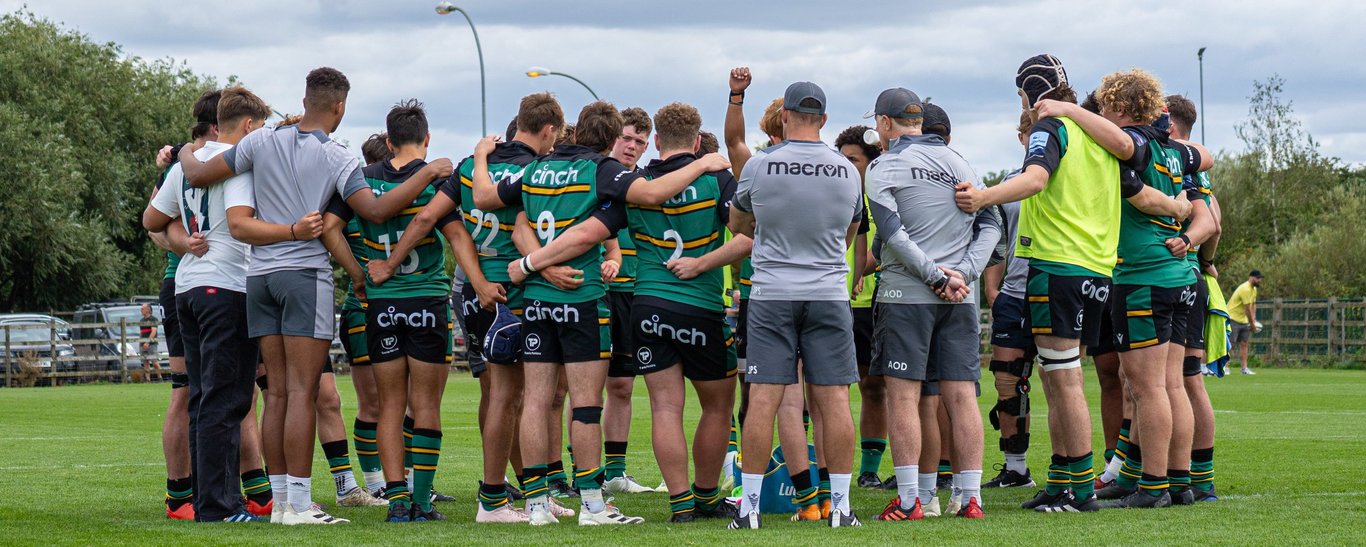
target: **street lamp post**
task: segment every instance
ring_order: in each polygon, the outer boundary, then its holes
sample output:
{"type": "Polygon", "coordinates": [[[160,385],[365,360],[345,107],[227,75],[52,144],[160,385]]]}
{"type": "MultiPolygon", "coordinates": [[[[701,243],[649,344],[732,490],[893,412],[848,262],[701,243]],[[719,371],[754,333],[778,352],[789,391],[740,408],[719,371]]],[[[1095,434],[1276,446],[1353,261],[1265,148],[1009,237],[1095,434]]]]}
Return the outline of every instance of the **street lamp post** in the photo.
{"type": "Polygon", "coordinates": [[[1208,113],[1205,109],[1204,98],[1203,63],[1203,55],[1207,48],[1202,46],[1197,52],[1197,56],[1199,67],[1200,108],[1201,138],[1201,142],[1207,145],[1205,129],[1205,119],[1208,113]]]}
{"type": "Polygon", "coordinates": [[[571,75],[560,72],[551,71],[542,67],[531,67],[526,72],[526,76],[533,78],[545,76],[561,76],[573,80],[585,88],[595,100],[600,100],[596,93],[583,81],[571,75]]]}
{"type": "Polygon", "coordinates": [[[465,17],[473,34],[479,59],[480,67],[481,99],[481,134],[488,135],[487,126],[487,101],[485,77],[484,59],[482,53],[482,48],[476,28],[469,14],[463,9],[448,2],[441,2],[435,7],[437,14],[444,15],[454,12],[458,12],[465,17]]]}

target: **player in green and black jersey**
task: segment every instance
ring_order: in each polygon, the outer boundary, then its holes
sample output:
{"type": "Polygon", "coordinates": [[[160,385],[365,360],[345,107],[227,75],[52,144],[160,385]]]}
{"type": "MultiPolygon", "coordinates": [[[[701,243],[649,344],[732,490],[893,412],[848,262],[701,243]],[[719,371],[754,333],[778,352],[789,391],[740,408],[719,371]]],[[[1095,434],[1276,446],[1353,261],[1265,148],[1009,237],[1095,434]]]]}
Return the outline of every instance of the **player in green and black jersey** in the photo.
{"type": "MultiPolygon", "coordinates": [[[[451,358],[451,312],[447,296],[451,282],[444,265],[444,243],[440,236],[421,239],[408,254],[398,255],[392,252],[413,217],[436,195],[436,188],[428,186],[399,214],[380,224],[361,219],[357,222],[364,245],[362,259],[372,264],[399,256],[398,273],[382,285],[366,282],[366,320],[367,348],[381,397],[377,436],[386,482],[386,494],[390,506],[388,522],[443,520],[444,516],[431,506],[431,488],[441,450],[440,404],[451,358]],[[404,475],[404,415],[410,408],[413,421],[412,440],[413,490],[410,494],[404,475]]],[[[421,103],[412,100],[395,106],[387,116],[388,141],[395,154],[390,160],[366,166],[363,171],[367,183],[378,197],[397,187],[426,165],[425,158],[430,137],[421,103]]],[[[436,224],[443,229],[450,229],[455,237],[469,238],[455,215],[449,215],[436,224]]],[[[343,201],[335,199],[327,214],[350,222],[352,213],[343,201]]]]}
{"type": "Polygon", "coordinates": [[[522,443],[528,477],[527,492],[532,525],[557,522],[548,510],[543,463],[532,458],[544,453],[549,433],[534,418],[549,413],[560,365],[570,366],[570,398],[574,403],[573,420],[579,423],[570,434],[575,438],[576,482],[584,502],[579,524],[636,524],[643,519],[623,516],[604,502],[600,485],[601,403],[610,352],[609,315],[601,300],[606,291],[600,275],[601,243],[624,223],[624,209],[612,201],[626,201],[628,192],[642,203],[660,205],[712,166],[727,166],[725,160],[714,156],[659,179],[655,185],[631,185],[643,175],[604,155],[621,133],[621,116],[609,103],[597,102],[583,108],[576,126],[575,144],[557,146],[554,152],[530,164],[520,176],[495,186],[481,167],[495,140],[486,137],[477,147],[474,192],[477,203],[493,205],[521,204],[541,246],[562,240],[557,246],[542,249],[508,267],[514,282],[525,280],[527,305],[523,324],[526,388],[523,408],[522,443]],[[570,284],[554,284],[543,275],[526,277],[549,264],[564,264],[583,277],[570,284]],[[578,225],[591,225],[593,229],[571,230],[578,225]],[[537,255],[544,265],[536,267],[537,255]]]}
{"type": "MultiPolygon", "coordinates": [[[[521,287],[508,282],[507,265],[522,257],[511,236],[521,205],[479,208],[474,198],[473,186],[475,162],[473,155],[460,163],[452,177],[441,184],[440,190],[407,227],[394,255],[401,256],[426,237],[438,220],[454,212],[463,217],[465,229],[473,238],[466,242],[451,240],[453,253],[457,256],[468,279],[460,299],[465,312],[465,328],[472,369],[491,363],[485,374],[478,374],[481,385],[481,424],[484,469],[476,522],[526,522],[526,517],[509,505],[503,475],[510,459],[517,418],[513,411],[522,397],[523,379],[521,361],[484,355],[482,342],[497,314],[499,304],[506,304],[516,316],[522,313],[521,287]],[[466,260],[461,256],[478,258],[466,260]]],[[[564,127],[563,113],[555,99],[548,92],[525,96],[521,101],[512,140],[498,144],[488,156],[484,174],[496,182],[519,178],[524,167],[551,149],[564,127]]],[[[370,277],[380,283],[396,268],[397,258],[382,264],[371,264],[370,277]]]]}
{"type": "MultiPolygon", "coordinates": [[[[612,356],[609,365],[603,420],[605,490],[614,493],[638,493],[655,492],[654,488],[641,485],[627,473],[627,456],[635,378],[634,367],[630,366],[634,348],[628,324],[636,274],[637,248],[628,227],[619,231],[615,237],[604,242],[606,252],[602,268],[604,280],[608,281],[608,291],[605,299],[612,317],[611,328],[612,356]]],[[[635,170],[640,158],[648,148],[648,142],[653,126],[649,116],[642,108],[633,107],[622,110],[623,123],[622,134],[617,138],[609,155],[631,170],[635,170]]]]}
{"type": "Polygon", "coordinates": [[[1022,174],[988,189],[974,189],[970,183],[959,183],[957,198],[960,208],[969,211],[1020,200],[1017,255],[1030,259],[1026,296],[1047,401],[1057,430],[1046,489],[1023,506],[1045,512],[1097,511],[1099,504],[1094,497],[1090,414],[1082,391],[1083,379],[1080,370],[1081,347],[1099,344],[1100,319],[1109,296],[1119,237],[1121,200],[1153,213],[1184,216],[1189,206],[1135,180],[1121,180],[1118,163],[1099,139],[1081,128],[1075,118],[1094,115],[1079,108],[1060,61],[1052,55],[1038,55],[1026,60],[1017,71],[1016,84],[1025,109],[1034,111],[1037,120],[1030,132],[1022,174]]]}
{"type": "MultiPolygon", "coordinates": [[[[1185,239],[1168,240],[1168,246],[1176,254],[1185,253],[1197,275],[1197,297],[1188,319],[1186,354],[1183,364],[1183,372],[1186,394],[1191,404],[1194,421],[1190,462],[1190,475],[1194,501],[1216,501],[1214,485],[1214,448],[1215,418],[1203,377],[1206,342],[1204,334],[1207,317],[1210,286],[1218,286],[1214,282],[1212,260],[1215,255],[1221,231],[1219,218],[1210,180],[1206,172],[1199,172],[1193,177],[1185,177],[1185,188],[1193,204],[1191,219],[1183,226],[1185,239]]],[[[1171,135],[1173,139],[1189,141],[1192,128],[1197,118],[1195,103],[1180,95],[1170,95],[1166,99],[1171,121],[1171,135]]]]}
{"type": "MultiPolygon", "coordinates": [[[[723,266],[747,255],[753,242],[741,235],[727,242],[723,238],[737,182],[727,170],[704,174],[662,205],[628,204],[629,228],[640,250],[635,300],[629,323],[635,342],[633,369],[645,377],[654,418],[654,451],[669,489],[673,522],[689,522],[696,517],[734,518],[730,505],[724,504],[715,482],[724,458],[735,389],[736,363],[730,329],[724,319],[723,266]],[[696,483],[688,483],[687,444],[681,420],[686,378],[691,381],[703,410],[694,439],[696,483]]],[[[693,106],[676,103],[661,108],[655,117],[658,132],[656,141],[661,158],[643,169],[646,177],[632,184],[645,185],[695,162],[701,118],[693,106]]]]}
{"type": "MultiPolygon", "coordinates": [[[[1168,240],[1181,237],[1183,215],[1151,215],[1126,202],[1122,205],[1118,260],[1114,273],[1115,299],[1111,307],[1115,347],[1120,352],[1120,365],[1136,408],[1127,462],[1141,462],[1142,473],[1135,485],[1124,477],[1097,493],[1101,498],[1121,498],[1110,505],[1118,507],[1161,507],[1171,504],[1169,477],[1176,478],[1178,499],[1187,495],[1189,446],[1193,420],[1181,377],[1187,317],[1196,297],[1194,272],[1184,258],[1174,256],[1167,245],[1168,240]],[[1148,447],[1146,458],[1141,455],[1140,445],[1148,447]],[[1187,447],[1184,453],[1175,454],[1181,445],[1187,447]]],[[[1182,176],[1208,168],[1212,163],[1201,148],[1171,140],[1165,131],[1152,127],[1166,106],[1157,80],[1144,71],[1135,70],[1106,75],[1096,93],[1102,115],[1069,111],[1079,126],[1119,159],[1125,177],[1132,177],[1174,199],[1182,194],[1182,176]]]]}

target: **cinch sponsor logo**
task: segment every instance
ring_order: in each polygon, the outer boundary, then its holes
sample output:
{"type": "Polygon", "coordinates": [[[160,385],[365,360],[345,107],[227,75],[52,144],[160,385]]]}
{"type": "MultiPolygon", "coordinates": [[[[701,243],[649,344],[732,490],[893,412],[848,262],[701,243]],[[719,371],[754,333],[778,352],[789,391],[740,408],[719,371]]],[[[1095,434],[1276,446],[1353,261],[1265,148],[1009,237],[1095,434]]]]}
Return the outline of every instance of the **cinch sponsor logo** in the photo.
{"type": "Polygon", "coordinates": [[[1195,290],[1188,287],[1181,292],[1179,299],[1180,302],[1188,306],[1194,306],[1197,294],[1195,290]]]}
{"type": "Polygon", "coordinates": [[[780,162],[769,162],[767,166],[767,175],[792,175],[838,177],[848,178],[848,168],[844,165],[826,164],[819,164],[795,162],[784,163],[780,162]]]}
{"type": "Polygon", "coordinates": [[[698,192],[697,188],[693,186],[689,186],[681,192],[667,201],[666,204],[672,205],[681,204],[697,200],[698,198],[698,192]]]}
{"type": "Polygon", "coordinates": [[[684,344],[702,346],[706,346],[706,335],[698,329],[679,329],[661,321],[658,315],[652,315],[650,319],[644,320],[640,323],[640,327],[644,333],[665,337],[684,344]]]}
{"type": "Polygon", "coordinates": [[[544,306],[539,301],[535,301],[529,306],[527,306],[524,312],[524,318],[529,321],[534,321],[549,320],[558,323],[576,323],[580,321],[580,314],[579,310],[567,304],[551,307],[544,306]]]}
{"type": "Polygon", "coordinates": [[[958,182],[956,177],[946,172],[932,170],[921,167],[911,167],[910,174],[912,178],[942,183],[951,186],[955,186],[958,182]]]}
{"type": "Polygon", "coordinates": [[[490,177],[494,184],[500,184],[505,182],[509,184],[515,183],[521,179],[522,171],[520,170],[515,171],[506,168],[497,172],[490,171],[490,177]]]}
{"type": "Polygon", "coordinates": [[[1081,288],[1083,295],[1096,301],[1103,303],[1107,301],[1110,293],[1110,287],[1106,285],[1100,285],[1094,284],[1091,280],[1087,279],[1082,284],[1081,288]]]}
{"type": "Polygon", "coordinates": [[[547,186],[563,186],[567,185],[571,182],[577,180],[579,173],[578,169],[572,167],[562,171],[552,169],[549,164],[543,164],[533,174],[531,180],[533,184],[547,186]]]}
{"type": "Polygon", "coordinates": [[[391,306],[384,311],[379,313],[376,318],[376,323],[381,327],[385,328],[402,325],[411,327],[428,328],[434,328],[438,327],[437,318],[430,310],[424,309],[407,314],[403,313],[397,312],[395,307],[391,306]]]}

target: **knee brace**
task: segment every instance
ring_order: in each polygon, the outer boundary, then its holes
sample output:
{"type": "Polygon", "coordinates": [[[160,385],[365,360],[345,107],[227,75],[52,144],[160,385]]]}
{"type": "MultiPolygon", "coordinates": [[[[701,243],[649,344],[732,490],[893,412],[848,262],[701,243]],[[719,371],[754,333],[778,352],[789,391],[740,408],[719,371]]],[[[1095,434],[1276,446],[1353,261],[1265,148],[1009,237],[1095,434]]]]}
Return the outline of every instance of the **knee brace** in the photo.
{"type": "Polygon", "coordinates": [[[1011,437],[1004,437],[1000,439],[1000,449],[1003,453],[1016,454],[1023,454],[1027,452],[1029,441],[1029,433],[1022,431],[1011,437]]]}
{"type": "Polygon", "coordinates": [[[1185,356],[1183,363],[1183,376],[1188,377],[1197,376],[1203,373],[1202,359],[1196,356],[1185,356]]]}
{"type": "Polygon", "coordinates": [[[256,378],[256,383],[261,390],[263,391],[267,390],[267,375],[261,375],[256,378]]]}
{"type": "Polygon", "coordinates": [[[574,407],[572,410],[572,420],[586,424],[600,424],[603,407],[598,406],[592,407],[574,407]]]}
{"type": "Polygon", "coordinates": [[[173,390],[188,387],[189,378],[187,373],[180,373],[172,372],[170,376],[171,383],[171,387],[173,390]]]}
{"type": "Polygon", "coordinates": [[[1053,350],[1045,348],[1038,348],[1039,362],[1040,368],[1045,372],[1051,372],[1076,368],[1080,368],[1081,364],[1079,347],[1075,347],[1070,349],[1060,350],[1053,350]]]}

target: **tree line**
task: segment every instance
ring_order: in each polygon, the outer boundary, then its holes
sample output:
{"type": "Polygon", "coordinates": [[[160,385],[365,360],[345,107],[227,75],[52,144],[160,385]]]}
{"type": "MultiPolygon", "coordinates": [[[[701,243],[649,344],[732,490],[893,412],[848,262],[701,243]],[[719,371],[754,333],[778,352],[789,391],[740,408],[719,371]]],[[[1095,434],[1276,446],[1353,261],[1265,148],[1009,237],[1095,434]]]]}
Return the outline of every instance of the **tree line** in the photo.
{"type": "MultiPolygon", "coordinates": [[[[0,171],[0,310],[72,309],[83,302],[140,294],[155,294],[165,266],[165,253],[150,242],[140,225],[140,214],[160,173],[152,156],[161,145],[185,141],[192,123],[191,106],[201,92],[219,83],[171,59],[147,60],[127,55],[116,43],[95,43],[91,38],[24,11],[0,16],[0,150],[4,150],[0,171]]],[[[1357,236],[1359,219],[1366,218],[1366,169],[1326,156],[1294,116],[1292,103],[1282,97],[1283,80],[1276,76],[1254,83],[1247,120],[1237,127],[1244,151],[1220,154],[1211,178],[1222,207],[1224,230],[1217,264],[1226,293],[1255,268],[1269,276],[1261,296],[1299,298],[1366,296],[1366,239],[1357,236]]],[[[999,180],[1005,172],[989,174],[988,180],[999,180]]]]}

